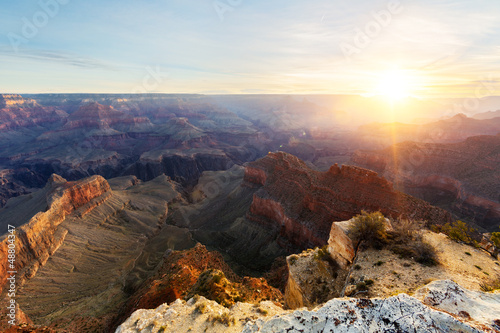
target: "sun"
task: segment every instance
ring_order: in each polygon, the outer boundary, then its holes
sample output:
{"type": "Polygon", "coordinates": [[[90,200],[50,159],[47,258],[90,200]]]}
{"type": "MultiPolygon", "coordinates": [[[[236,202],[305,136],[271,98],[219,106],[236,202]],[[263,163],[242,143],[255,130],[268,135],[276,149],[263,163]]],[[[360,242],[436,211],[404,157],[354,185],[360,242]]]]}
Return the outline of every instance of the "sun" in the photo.
{"type": "Polygon", "coordinates": [[[392,70],[383,73],[379,76],[378,80],[378,84],[376,90],[377,95],[381,95],[387,98],[392,101],[397,101],[407,97],[411,95],[411,78],[408,74],[401,70],[392,70]]]}

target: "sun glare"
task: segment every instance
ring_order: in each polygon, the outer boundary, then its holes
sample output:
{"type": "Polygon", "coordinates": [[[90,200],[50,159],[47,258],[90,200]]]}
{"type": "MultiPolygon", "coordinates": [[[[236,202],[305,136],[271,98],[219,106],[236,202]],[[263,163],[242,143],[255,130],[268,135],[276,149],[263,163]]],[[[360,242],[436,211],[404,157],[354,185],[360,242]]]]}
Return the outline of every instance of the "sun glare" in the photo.
{"type": "Polygon", "coordinates": [[[404,71],[398,70],[391,70],[381,74],[378,80],[377,95],[381,95],[386,97],[392,101],[400,100],[406,97],[410,96],[411,92],[411,79],[404,71]]]}

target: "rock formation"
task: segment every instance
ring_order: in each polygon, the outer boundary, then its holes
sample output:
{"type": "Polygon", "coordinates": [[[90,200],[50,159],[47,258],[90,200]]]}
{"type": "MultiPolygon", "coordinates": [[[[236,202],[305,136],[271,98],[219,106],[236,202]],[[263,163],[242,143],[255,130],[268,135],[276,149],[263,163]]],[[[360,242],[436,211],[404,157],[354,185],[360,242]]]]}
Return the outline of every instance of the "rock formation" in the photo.
{"type": "MultiPolygon", "coordinates": [[[[36,325],[45,325],[77,332],[83,331],[106,332],[114,322],[119,310],[130,297],[127,291],[133,290],[151,275],[161,261],[163,254],[168,248],[181,250],[194,245],[187,230],[164,225],[170,203],[184,201],[178,190],[179,186],[164,175],[146,183],[139,183],[126,176],[111,182],[116,190],[111,190],[108,182],[98,175],[77,182],[68,182],[59,176],[53,175],[45,188],[28,195],[11,199],[0,212],[0,222],[16,225],[18,241],[17,248],[16,300],[22,310],[36,325]]],[[[7,322],[1,322],[0,329],[4,329],[7,322]]]]}
{"type": "Polygon", "coordinates": [[[401,216],[441,224],[450,220],[450,215],[441,209],[434,207],[423,201],[394,190],[391,183],[373,171],[353,166],[345,165],[341,167],[334,165],[326,172],[314,171],[302,161],[290,154],[279,152],[269,154],[258,161],[249,163],[245,170],[244,182],[253,188],[257,188],[246,218],[279,232],[280,244],[287,249],[304,249],[326,245],[331,231],[332,222],[347,220],[364,210],[373,211],[380,211],[386,216],[397,218],[401,216]]]}
{"type": "Polygon", "coordinates": [[[164,304],[153,310],[138,310],[115,331],[119,333],[128,333],[139,332],[147,328],[151,333],[162,332],[236,332],[248,333],[259,332],[286,332],[290,331],[305,332],[372,332],[376,331],[423,332],[497,332],[500,328],[499,322],[500,294],[474,293],[465,290],[450,280],[434,282],[417,291],[416,297],[401,294],[384,299],[366,299],[344,298],[330,300],[322,306],[313,310],[301,309],[293,311],[285,311],[275,307],[268,303],[261,303],[261,311],[244,303],[239,303],[229,309],[225,309],[215,303],[201,298],[175,302],[170,305],[164,304]]]}
{"type": "MultiPolygon", "coordinates": [[[[2,230],[8,230],[6,225],[13,225],[16,229],[16,260],[17,280],[20,286],[24,279],[33,277],[41,265],[45,264],[49,256],[55,252],[64,240],[68,230],[58,230],[59,224],[71,213],[84,205],[88,205],[85,210],[89,211],[107,199],[106,195],[110,188],[107,182],[101,176],[96,176],[77,182],[69,182],[57,175],[53,175],[40,195],[44,195],[46,209],[25,221],[26,215],[19,219],[20,212],[15,212],[24,197],[12,203],[5,208],[2,213],[2,230]]],[[[0,260],[7,263],[8,247],[8,237],[3,234],[0,245],[0,260]]],[[[2,265],[0,269],[0,288],[5,284],[7,276],[7,265],[2,265]]]]}

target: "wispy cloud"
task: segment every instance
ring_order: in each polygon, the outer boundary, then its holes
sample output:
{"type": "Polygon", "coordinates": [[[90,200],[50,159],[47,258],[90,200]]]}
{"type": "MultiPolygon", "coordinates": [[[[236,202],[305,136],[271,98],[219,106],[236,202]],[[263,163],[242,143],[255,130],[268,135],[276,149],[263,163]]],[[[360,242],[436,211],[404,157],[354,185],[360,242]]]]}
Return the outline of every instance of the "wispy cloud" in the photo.
{"type": "Polygon", "coordinates": [[[115,66],[96,59],[89,58],[62,51],[55,51],[32,49],[21,49],[17,52],[15,52],[11,49],[7,47],[2,47],[0,50],[0,57],[7,57],[15,59],[28,59],[43,62],[51,62],[63,65],[73,66],[78,68],[93,69],[99,69],[118,70],[115,66]]]}

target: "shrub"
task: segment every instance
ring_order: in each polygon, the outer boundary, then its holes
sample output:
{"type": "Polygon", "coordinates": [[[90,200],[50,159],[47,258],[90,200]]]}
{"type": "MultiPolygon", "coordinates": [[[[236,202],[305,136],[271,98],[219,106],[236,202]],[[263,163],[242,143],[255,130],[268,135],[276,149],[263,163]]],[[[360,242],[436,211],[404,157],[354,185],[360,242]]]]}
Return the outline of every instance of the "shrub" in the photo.
{"type": "Polygon", "coordinates": [[[488,283],[486,282],[481,282],[480,285],[481,290],[485,292],[491,292],[500,289],[500,279],[498,279],[496,280],[488,283]]]}
{"type": "Polygon", "coordinates": [[[324,245],[323,247],[319,248],[317,252],[314,256],[314,259],[319,260],[325,260],[325,257],[328,256],[329,256],[328,247],[328,245],[324,245]]]}
{"type": "Polygon", "coordinates": [[[462,221],[458,220],[451,224],[447,223],[443,226],[442,231],[447,234],[449,238],[458,242],[463,242],[469,244],[473,243],[473,235],[475,230],[462,221]]]}
{"type": "Polygon", "coordinates": [[[385,263],[383,262],[385,261],[379,261],[381,260],[377,261],[374,265],[375,266],[380,266],[385,263]]]}
{"type": "Polygon", "coordinates": [[[207,306],[205,302],[201,302],[196,305],[195,310],[202,314],[206,313],[207,311],[207,306]]]}
{"type": "Polygon", "coordinates": [[[406,244],[413,239],[416,232],[422,228],[424,222],[408,219],[399,219],[392,222],[393,230],[388,233],[393,243],[400,244],[406,244]]]}
{"type": "Polygon", "coordinates": [[[491,240],[496,247],[500,248],[500,232],[493,232],[491,238],[491,240]]]}
{"type": "Polygon", "coordinates": [[[210,315],[208,319],[207,320],[213,322],[211,323],[219,322],[224,325],[229,326],[234,325],[236,322],[235,318],[228,314],[228,313],[224,313],[221,315],[210,315]]]}
{"type": "Polygon", "coordinates": [[[362,242],[364,245],[378,249],[382,248],[382,246],[386,243],[387,239],[387,233],[385,229],[385,219],[383,215],[379,212],[368,213],[364,211],[355,217],[353,223],[350,228],[350,234],[353,239],[358,242],[362,242]]]}

